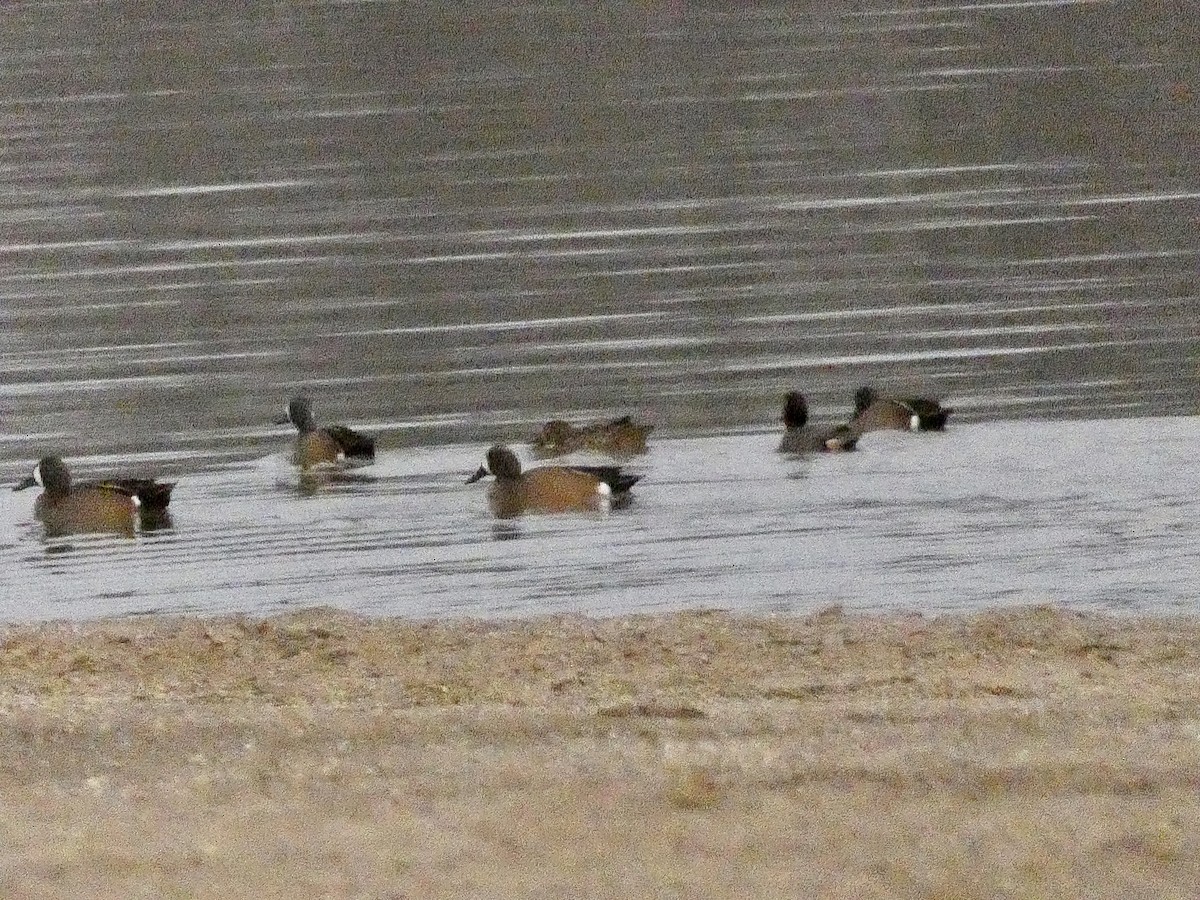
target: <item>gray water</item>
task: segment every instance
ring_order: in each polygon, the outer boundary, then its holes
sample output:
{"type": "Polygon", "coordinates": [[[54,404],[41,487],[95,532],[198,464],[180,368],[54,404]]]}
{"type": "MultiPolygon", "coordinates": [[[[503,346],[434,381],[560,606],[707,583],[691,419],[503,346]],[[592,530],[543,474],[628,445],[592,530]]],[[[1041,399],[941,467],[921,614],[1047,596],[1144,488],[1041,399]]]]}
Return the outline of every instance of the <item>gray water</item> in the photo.
{"type": "Polygon", "coordinates": [[[480,448],[449,446],[390,453],[356,473],[361,479],[310,493],[301,491],[283,453],[183,478],[176,491],[174,529],[135,538],[80,537],[43,544],[24,494],[4,502],[0,565],[14,577],[0,601],[0,620],[156,613],[275,612],[324,603],[372,615],[501,616],[576,610],[596,614],[703,607],[807,613],[834,604],[860,610],[966,611],[1002,604],[1051,602],[1110,611],[1196,611],[1200,480],[1193,462],[1200,417],[1059,423],[1030,422],[973,424],[942,434],[873,433],[863,438],[858,452],[797,459],[774,454],[775,433],[663,440],[636,470],[644,474],[631,507],[605,514],[531,516],[498,522],[487,512],[485,488],[462,483],[480,460],[480,448]]]}
{"type": "MultiPolygon", "coordinates": [[[[1080,524],[1139,498],[1115,494],[1123,471],[1194,486],[1193,463],[1155,469],[1164,433],[1185,434],[1200,402],[1197,257],[1200,252],[1200,26],[1184,8],[1092,1],[874,4],[645,2],[636,4],[323,2],[143,6],[64,1],[4,5],[0,20],[0,477],[16,479],[44,452],[65,455],[77,471],[135,471],[179,478],[175,531],[124,544],[79,542],[49,555],[29,523],[28,495],[6,498],[3,606],[14,617],[179,609],[266,609],[313,601],[392,611],[602,610],[699,603],[753,607],[838,602],[944,607],[1032,599],[1174,608],[1188,567],[1116,577],[1109,546],[1080,524]],[[501,543],[457,481],[492,440],[519,441],[550,416],[583,419],[630,412],[659,426],[637,508],[603,521],[523,522],[501,543]],[[798,513],[782,485],[830,486],[823,513],[862,530],[888,467],[942,465],[908,453],[1001,453],[1009,439],[1065,452],[1061,479],[1078,481],[1079,506],[1021,492],[1060,456],[1036,452],[995,460],[994,521],[1010,502],[1013,522],[948,562],[954,581],[900,551],[923,547],[955,520],[972,534],[987,503],[950,494],[889,509],[891,531],[800,530],[795,548],[759,535],[798,513]],[[857,384],[942,395],[958,409],[952,439],[823,461],[797,480],[748,436],[775,423],[784,390],[802,388],[821,419],[844,417],[857,384]],[[265,470],[288,438],[270,423],[290,394],[313,396],[319,418],[359,425],[380,438],[376,481],[298,499],[265,470]],[[672,505],[705,490],[676,467],[744,439],[734,501],[711,491],[712,515],[672,505]],[[585,535],[644,561],[632,586],[586,553],[585,535]],[[1041,571],[1020,549],[1045,539],[1050,515],[1061,515],[1061,560],[1041,571]],[[564,574],[553,553],[584,553],[587,577],[564,574]],[[1125,456],[1087,444],[1088,428],[1110,434],[1125,456]]],[[[1139,505],[1150,522],[1169,504],[1148,481],[1139,505]]],[[[1172,530],[1147,555],[1183,553],[1172,530]]]]}

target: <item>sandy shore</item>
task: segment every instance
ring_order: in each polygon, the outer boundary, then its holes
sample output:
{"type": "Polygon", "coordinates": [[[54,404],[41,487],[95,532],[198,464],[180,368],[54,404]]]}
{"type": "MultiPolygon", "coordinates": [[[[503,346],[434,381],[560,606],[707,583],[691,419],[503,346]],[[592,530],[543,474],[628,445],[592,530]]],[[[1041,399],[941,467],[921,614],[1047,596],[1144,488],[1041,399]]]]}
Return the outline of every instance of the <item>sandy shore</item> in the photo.
{"type": "Polygon", "coordinates": [[[274,619],[163,619],[2,628],[0,651],[0,895],[7,897],[921,897],[1196,897],[1200,891],[1200,625],[1195,619],[1116,619],[1042,608],[953,618],[847,616],[834,609],[806,619],[697,614],[601,619],[557,617],[505,623],[366,620],[323,609],[274,619]]]}

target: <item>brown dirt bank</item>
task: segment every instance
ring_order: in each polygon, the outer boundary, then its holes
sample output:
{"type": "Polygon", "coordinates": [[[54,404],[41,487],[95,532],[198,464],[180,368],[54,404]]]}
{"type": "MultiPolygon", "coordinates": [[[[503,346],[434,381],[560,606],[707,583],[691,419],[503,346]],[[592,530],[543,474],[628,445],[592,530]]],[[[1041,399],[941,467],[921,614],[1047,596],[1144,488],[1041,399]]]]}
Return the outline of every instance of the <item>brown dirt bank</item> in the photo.
{"type": "Polygon", "coordinates": [[[1118,619],[1039,608],[950,618],[847,616],[833,610],[802,620],[701,613],[600,619],[557,617],[501,623],[368,620],[322,609],[263,621],[240,618],[140,620],[0,628],[0,897],[922,897],[1196,897],[1200,880],[1200,625],[1195,619],[1118,619]]]}

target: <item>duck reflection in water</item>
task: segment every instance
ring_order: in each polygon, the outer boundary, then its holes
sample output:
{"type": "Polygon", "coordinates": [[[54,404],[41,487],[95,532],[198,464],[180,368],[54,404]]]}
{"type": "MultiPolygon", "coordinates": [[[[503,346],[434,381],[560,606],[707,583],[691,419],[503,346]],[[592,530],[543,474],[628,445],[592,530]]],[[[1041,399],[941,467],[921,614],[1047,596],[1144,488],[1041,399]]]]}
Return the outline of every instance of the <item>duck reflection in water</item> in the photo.
{"type": "Polygon", "coordinates": [[[306,497],[312,496],[324,490],[337,490],[341,488],[374,484],[377,478],[363,473],[331,468],[319,468],[311,470],[301,470],[295,485],[296,494],[306,497]]]}

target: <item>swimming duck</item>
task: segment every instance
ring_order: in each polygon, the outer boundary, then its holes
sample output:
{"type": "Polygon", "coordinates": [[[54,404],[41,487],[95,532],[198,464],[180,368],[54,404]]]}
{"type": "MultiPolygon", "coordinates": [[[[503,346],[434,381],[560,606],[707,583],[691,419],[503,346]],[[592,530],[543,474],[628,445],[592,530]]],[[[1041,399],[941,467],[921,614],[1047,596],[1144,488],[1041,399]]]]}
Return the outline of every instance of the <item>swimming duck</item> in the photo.
{"type": "Polygon", "coordinates": [[[618,457],[625,457],[647,453],[647,436],[653,429],[654,425],[634,423],[631,417],[627,415],[605,422],[598,422],[579,427],[562,420],[552,420],[546,424],[531,442],[534,454],[540,458],[558,456],[582,450],[588,450],[618,457]]]}
{"type": "Polygon", "coordinates": [[[336,464],[345,460],[368,462],[374,460],[374,443],[373,439],[343,425],[317,426],[314,421],[310,399],[297,395],[287,405],[285,418],[276,420],[275,424],[293,424],[298,430],[293,453],[293,462],[302,469],[324,464],[336,464]]]}
{"type": "Polygon", "coordinates": [[[34,505],[35,515],[44,525],[48,535],[55,536],[73,533],[96,532],[111,532],[132,535],[137,523],[146,531],[171,525],[167,509],[175,483],[142,478],[111,478],[82,482],[73,482],[67,467],[60,457],[51,455],[40,459],[31,474],[12,488],[17,491],[40,485],[43,490],[34,505]]]}
{"type": "Polygon", "coordinates": [[[496,518],[511,518],[526,512],[545,513],[576,511],[602,511],[628,503],[630,490],[641,476],[624,474],[618,466],[543,466],[524,471],[516,454],[505,445],[493,445],[486,454],[486,463],[466,480],[469,485],[491,474],[496,479],[489,490],[489,505],[496,518]]]}
{"type": "Polygon", "coordinates": [[[856,393],[854,400],[854,414],[849,424],[852,429],[859,433],[868,431],[889,429],[915,431],[944,430],[947,420],[954,409],[942,406],[937,400],[925,397],[891,398],[880,397],[870,386],[861,386],[856,393]]]}
{"type": "Polygon", "coordinates": [[[786,395],[782,418],[785,425],[785,431],[777,451],[784,453],[832,452],[854,450],[859,436],[845,424],[833,425],[808,425],[808,404],[801,393],[793,391],[786,395]]]}

